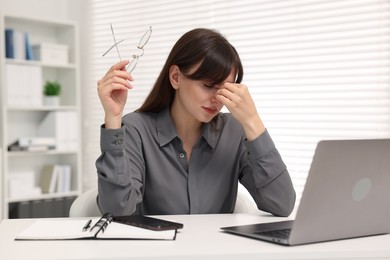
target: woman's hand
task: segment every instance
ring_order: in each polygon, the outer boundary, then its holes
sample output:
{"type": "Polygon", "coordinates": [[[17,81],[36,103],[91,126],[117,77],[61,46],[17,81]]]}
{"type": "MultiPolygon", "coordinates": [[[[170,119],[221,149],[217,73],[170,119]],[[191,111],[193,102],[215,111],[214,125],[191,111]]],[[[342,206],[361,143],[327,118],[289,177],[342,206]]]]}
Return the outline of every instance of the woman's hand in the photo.
{"type": "Polygon", "coordinates": [[[218,101],[227,107],[230,112],[240,123],[245,131],[246,137],[250,142],[255,139],[259,136],[265,131],[265,127],[257,111],[256,107],[252,98],[246,85],[234,83],[224,82],[216,93],[216,97],[218,101]]]}
{"type": "Polygon", "coordinates": [[[97,82],[98,86],[97,88],[99,97],[104,109],[105,113],[105,128],[120,128],[122,123],[122,119],[124,107],[126,103],[127,98],[128,90],[133,88],[129,81],[133,80],[132,76],[126,71],[126,66],[130,61],[120,61],[114,65],[110,68],[102,79],[97,82]]]}

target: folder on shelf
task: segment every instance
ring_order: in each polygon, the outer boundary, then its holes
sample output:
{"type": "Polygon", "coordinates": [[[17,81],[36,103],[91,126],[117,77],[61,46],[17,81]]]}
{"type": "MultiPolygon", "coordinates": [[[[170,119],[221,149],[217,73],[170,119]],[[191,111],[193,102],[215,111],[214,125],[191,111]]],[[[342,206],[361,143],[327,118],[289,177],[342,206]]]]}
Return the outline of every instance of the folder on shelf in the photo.
{"type": "Polygon", "coordinates": [[[140,216],[135,216],[137,218],[132,218],[133,216],[126,216],[135,221],[125,221],[120,217],[114,217],[111,213],[106,213],[100,218],[93,218],[89,220],[76,218],[60,219],[46,219],[37,220],[30,226],[17,235],[16,240],[65,240],[88,239],[117,239],[161,240],[176,240],[177,230],[184,226],[179,223],[167,221],[155,218],[140,216]],[[142,227],[144,220],[156,223],[155,227],[166,227],[162,229],[149,229],[150,226],[142,227]]]}

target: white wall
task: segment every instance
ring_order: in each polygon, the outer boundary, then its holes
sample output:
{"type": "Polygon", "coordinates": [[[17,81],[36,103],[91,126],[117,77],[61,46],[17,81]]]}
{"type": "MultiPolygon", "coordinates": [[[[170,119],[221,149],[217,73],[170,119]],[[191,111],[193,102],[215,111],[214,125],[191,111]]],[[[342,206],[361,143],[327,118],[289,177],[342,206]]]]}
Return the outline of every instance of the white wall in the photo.
{"type": "Polygon", "coordinates": [[[26,16],[41,17],[51,19],[68,19],[68,0],[36,0],[32,1],[26,0],[0,0],[0,8],[1,12],[14,14],[18,14],[26,16]]]}

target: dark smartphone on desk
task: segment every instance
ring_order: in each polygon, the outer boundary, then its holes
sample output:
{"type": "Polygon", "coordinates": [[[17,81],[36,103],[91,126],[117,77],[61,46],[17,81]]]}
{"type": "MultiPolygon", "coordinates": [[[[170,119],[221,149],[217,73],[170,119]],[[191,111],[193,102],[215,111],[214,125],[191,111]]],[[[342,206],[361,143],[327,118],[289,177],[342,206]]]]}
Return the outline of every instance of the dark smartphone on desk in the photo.
{"type": "Polygon", "coordinates": [[[173,222],[161,219],[150,217],[139,215],[127,215],[125,216],[115,216],[112,221],[116,222],[121,223],[138,227],[157,231],[180,229],[184,228],[182,223],[173,222]]]}

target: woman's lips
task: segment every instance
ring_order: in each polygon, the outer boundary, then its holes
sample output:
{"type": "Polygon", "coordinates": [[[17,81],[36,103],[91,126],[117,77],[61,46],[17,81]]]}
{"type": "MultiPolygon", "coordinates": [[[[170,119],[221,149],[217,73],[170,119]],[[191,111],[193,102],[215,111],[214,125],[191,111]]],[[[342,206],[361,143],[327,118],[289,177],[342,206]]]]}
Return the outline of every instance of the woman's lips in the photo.
{"type": "Polygon", "coordinates": [[[214,108],[206,107],[201,107],[209,114],[213,114],[217,113],[218,110],[214,108]]]}

